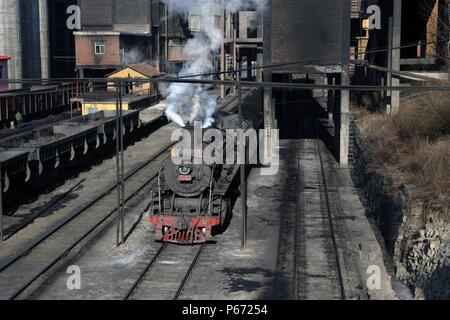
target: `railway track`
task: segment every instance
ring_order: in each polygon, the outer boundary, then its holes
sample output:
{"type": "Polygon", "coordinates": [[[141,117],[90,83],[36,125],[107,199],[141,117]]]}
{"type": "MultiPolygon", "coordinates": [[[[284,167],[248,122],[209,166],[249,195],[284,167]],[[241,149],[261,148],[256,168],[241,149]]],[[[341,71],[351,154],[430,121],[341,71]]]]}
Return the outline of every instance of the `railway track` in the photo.
{"type": "Polygon", "coordinates": [[[67,197],[85,181],[85,179],[82,179],[78,182],[68,190],[62,194],[58,195],[56,199],[52,199],[44,205],[44,208],[40,210],[37,214],[33,214],[32,218],[28,218],[21,222],[20,224],[12,226],[3,231],[5,235],[2,241],[6,241],[10,239],[18,233],[24,229],[30,224],[34,222],[37,219],[43,216],[50,210],[57,205],[67,197]]]}
{"type": "Polygon", "coordinates": [[[346,300],[345,285],[343,280],[342,265],[339,256],[338,246],[336,236],[336,232],[333,220],[333,217],[331,208],[330,197],[325,173],[325,169],[324,158],[321,150],[320,141],[320,135],[318,125],[318,121],[316,112],[314,112],[313,115],[314,130],[316,138],[316,142],[317,154],[319,158],[320,166],[320,171],[322,186],[322,194],[324,195],[325,199],[326,214],[328,218],[329,225],[331,236],[332,245],[335,258],[336,271],[337,273],[341,300],[346,300]]]}
{"type": "MultiPolygon", "coordinates": [[[[116,184],[114,183],[92,200],[72,212],[52,229],[38,238],[29,242],[25,248],[14,256],[0,262],[0,300],[20,299],[25,297],[41,284],[51,273],[60,267],[62,263],[75,255],[97,234],[113,222],[117,208],[116,184]]],[[[176,143],[170,143],[155,155],[128,173],[125,179],[126,187],[125,206],[129,203],[138,193],[155,181],[158,175],[160,166],[170,154],[170,148],[176,143]]],[[[229,106],[238,99],[236,95],[224,102],[219,111],[231,111],[229,106]]]]}
{"type": "Polygon", "coordinates": [[[320,136],[317,116],[315,110],[309,110],[310,123],[312,124],[313,139],[305,139],[302,132],[302,138],[296,147],[298,151],[297,162],[304,161],[303,166],[308,166],[308,171],[302,172],[299,178],[299,185],[296,191],[300,198],[297,202],[297,213],[295,217],[294,262],[293,297],[296,300],[322,298],[346,300],[345,286],[343,278],[341,262],[339,256],[338,245],[336,237],[336,230],[333,220],[333,209],[330,199],[328,184],[326,179],[324,158],[321,148],[320,136]]]}
{"type": "Polygon", "coordinates": [[[178,300],[181,296],[186,285],[196,266],[198,261],[205,249],[206,245],[192,246],[181,246],[166,243],[162,245],[125,296],[123,300],[148,300],[152,299],[159,300],[168,300],[166,299],[178,300]]]}
{"type": "MultiPolygon", "coordinates": [[[[9,261],[3,263],[0,269],[0,283],[5,284],[0,289],[0,300],[16,299],[26,295],[36,284],[63,261],[77,253],[80,249],[86,243],[102,229],[112,222],[117,210],[117,203],[116,186],[113,185],[80,208],[76,209],[68,218],[42,237],[30,244],[28,248],[9,261]]],[[[169,149],[175,144],[171,142],[157,154],[138,167],[133,170],[127,175],[125,180],[127,193],[125,200],[125,205],[137,194],[157,178],[159,165],[170,155],[169,149]]]]}

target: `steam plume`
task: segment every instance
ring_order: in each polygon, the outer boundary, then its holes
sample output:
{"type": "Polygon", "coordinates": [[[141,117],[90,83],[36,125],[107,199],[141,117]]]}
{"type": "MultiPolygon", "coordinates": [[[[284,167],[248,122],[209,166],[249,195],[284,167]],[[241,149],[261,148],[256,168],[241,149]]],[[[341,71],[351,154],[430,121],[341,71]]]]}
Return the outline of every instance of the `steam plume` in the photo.
{"type": "MultiPolygon", "coordinates": [[[[221,14],[221,4],[213,0],[168,0],[169,8],[180,14],[186,14],[190,10],[195,10],[198,15],[198,26],[200,31],[195,34],[194,38],[189,39],[182,53],[188,62],[184,66],[179,75],[182,77],[191,75],[204,74],[214,71],[213,59],[214,55],[220,50],[224,40],[223,31],[215,25],[215,17],[221,14]]],[[[184,127],[197,121],[202,122],[204,127],[209,127],[213,122],[213,115],[217,106],[216,98],[210,96],[203,85],[195,84],[172,83],[167,89],[167,99],[168,105],[166,114],[169,119],[184,127]]],[[[260,7],[265,5],[266,0],[224,0],[224,7],[229,12],[233,12],[250,7],[260,7]]],[[[192,78],[200,79],[205,77],[197,76],[192,78]]]]}

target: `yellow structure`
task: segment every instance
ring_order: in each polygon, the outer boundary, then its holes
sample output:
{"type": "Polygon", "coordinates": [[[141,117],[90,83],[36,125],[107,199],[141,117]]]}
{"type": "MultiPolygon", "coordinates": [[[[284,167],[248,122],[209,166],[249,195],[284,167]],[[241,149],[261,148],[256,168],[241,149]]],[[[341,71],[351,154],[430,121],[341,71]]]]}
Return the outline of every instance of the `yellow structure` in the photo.
{"type": "MultiPolygon", "coordinates": [[[[151,83],[141,83],[134,81],[127,82],[125,78],[150,79],[161,75],[158,69],[146,63],[137,63],[123,67],[106,76],[107,80],[122,79],[125,83],[124,91],[122,94],[122,106],[123,110],[130,110],[147,106],[150,102],[158,96],[157,88],[151,83]]],[[[116,110],[116,90],[112,81],[108,81],[107,91],[103,91],[93,92],[82,96],[82,112],[83,116],[101,111],[116,110]]]]}
{"type": "MultiPolygon", "coordinates": [[[[105,99],[104,101],[84,101],[82,105],[82,115],[84,116],[101,111],[115,111],[116,109],[116,105],[115,98],[113,99],[108,99],[110,100],[105,99]]],[[[129,110],[129,102],[127,101],[122,101],[122,106],[123,110],[129,110]]]]}
{"type": "MultiPolygon", "coordinates": [[[[123,79],[127,78],[150,79],[161,75],[158,69],[146,63],[136,63],[121,68],[108,75],[106,79],[123,79]]],[[[131,82],[131,81],[126,83],[125,94],[140,95],[151,95],[155,93],[155,89],[154,84],[147,83],[131,82]]],[[[115,89],[112,82],[108,82],[108,91],[115,91],[115,89]]]]}

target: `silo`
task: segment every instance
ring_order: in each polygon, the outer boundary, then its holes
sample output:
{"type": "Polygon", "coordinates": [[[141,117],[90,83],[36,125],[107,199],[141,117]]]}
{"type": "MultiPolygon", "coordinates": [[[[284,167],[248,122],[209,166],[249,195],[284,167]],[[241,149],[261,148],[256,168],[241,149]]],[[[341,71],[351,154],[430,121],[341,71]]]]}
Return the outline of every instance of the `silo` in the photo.
{"type": "Polygon", "coordinates": [[[41,78],[41,37],[42,39],[40,28],[40,0],[21,0],[20,9],[20,13],[21,17],[20,22],[22,49],[22,77],[25,79],[41,78]]]}
{"type": "Polygon", "coordinates": [[[39,16],[40,38],[40,46],[41,68],[41,77],[45,79],[45,78],[49,78],[49,62],[50,64],[49,55],[49,50],[50,52],[49,43],[49,37],[48,8],[48,4],[47,0],[39,0],[39,16]]]}
{"type": "MultiPolygon", "coordinates": [[[[9,79],[22,79],[22,52],[21,41],[20,18],[20,0],[0,0],[0,55],[5,55],[13,58],[9,61],[9,79]]],[[[20,85],[11,85],[9,89],[17,89],[21,87],[20,85]]]]}

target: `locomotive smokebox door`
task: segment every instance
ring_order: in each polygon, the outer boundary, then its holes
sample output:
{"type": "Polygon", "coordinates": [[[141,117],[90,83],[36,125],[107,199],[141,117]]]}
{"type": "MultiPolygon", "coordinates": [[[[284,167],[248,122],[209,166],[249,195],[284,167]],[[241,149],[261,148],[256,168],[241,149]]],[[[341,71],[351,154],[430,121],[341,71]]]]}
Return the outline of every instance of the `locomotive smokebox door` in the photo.
{"type": "Polygon", "coordinates": [[[164,178],[168,188],[181,197],[196,197],[206,190],[210,185],[212,173],[211,167],[203,165],[193,165],[195,164],[187,165],[183,164],[179,165],[175,164],[169,159],[164,166],[164,178]]]}

